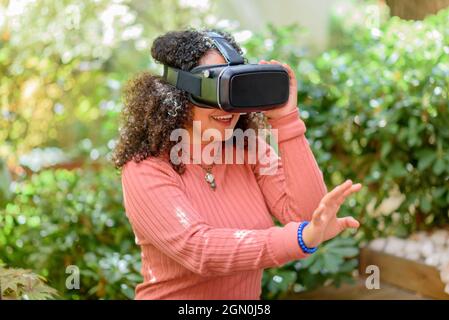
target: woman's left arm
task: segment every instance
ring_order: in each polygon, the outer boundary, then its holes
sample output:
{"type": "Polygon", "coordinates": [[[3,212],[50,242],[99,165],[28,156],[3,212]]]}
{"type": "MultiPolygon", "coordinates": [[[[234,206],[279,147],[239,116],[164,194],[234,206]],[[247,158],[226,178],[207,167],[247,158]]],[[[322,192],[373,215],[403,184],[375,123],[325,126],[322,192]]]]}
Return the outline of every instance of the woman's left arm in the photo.
{"type": "MultiPolygon", "coordinates": [[[[266,157],[257,162],[254,171],[259,185],[264,195],[265,200],[270,211],[281,223],[285,224],[291,221],[297,221],[310,220],[313,212],[318,206],[320,201],[327,192],[322,173],[318,166],[305,135],[306,128],[304,122],[299,118],[298,111],[294,111],[278,119],[269,121],[272,126],[272,132],[277,138],[279,153],[279,157],[271,146],[266,145],[266,157]]],[[[259,143],[264,144],[263,140],[259,138],[259,143]]]]}
{"type": "MultiPolygon", "coordinates": [[[[318,206],[320,201],[327,192],[322,173],[318,166],[305,135],[306,129],[304,121],[300,118],[297,106],[297,81],[291,68],[287,64],[282,64],[287,69],[290,79],[290,96],[288,102],[282,107],[265,112],[272,127],[272,133],[277,138],[279,157],[270,146],[267,146],[267,157],[262,165],[259,161],[254,168],[258,183],[263,193],[270,212],[283,224],[294,221],[310,220],[313,212],[318,206]]],[[[273,60],[269,62],[262,61],[261,64],[281,64],[273,60]]]]}

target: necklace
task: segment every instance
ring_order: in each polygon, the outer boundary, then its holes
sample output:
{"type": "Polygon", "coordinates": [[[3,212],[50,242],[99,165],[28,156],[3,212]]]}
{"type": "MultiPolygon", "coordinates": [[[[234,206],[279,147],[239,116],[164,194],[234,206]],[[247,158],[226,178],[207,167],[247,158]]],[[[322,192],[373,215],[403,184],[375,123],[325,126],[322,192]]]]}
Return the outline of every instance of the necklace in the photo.
{"type": "MultiPolygon", "coordinates": [[[[217,187],[214,174],[212,173],[212,169],[215,164],[215,163],[219,156],[221,156],[221,149],[216,156],[215,154],[213,161],[212,160],[212,164],[208,165],[202,165],[200,160],[199,163],[201,167],[205,173],[204,178],[205,180],[209,185],[212,190],[215,191],[216,187],[217,187]]],[[[191,159],[193,160],[192,156],[191,159]]]]}
{"type": "Polygon", "coordinates": [[[215,177],[211,171],[212,171],[213,165],[208,166],[206,167],[202,165],[201,166],[204,171],[205,171],[205,175],[204,177],[206,181],[210,186],[213,191],[215,191],[216,187],[215,177]]]}

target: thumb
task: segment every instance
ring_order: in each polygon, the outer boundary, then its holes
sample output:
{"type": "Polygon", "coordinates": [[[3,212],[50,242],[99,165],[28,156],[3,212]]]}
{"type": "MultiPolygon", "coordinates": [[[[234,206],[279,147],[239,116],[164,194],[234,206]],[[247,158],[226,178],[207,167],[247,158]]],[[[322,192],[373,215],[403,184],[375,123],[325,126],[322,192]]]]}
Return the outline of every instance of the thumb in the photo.
{"type": "Polygon", "coordinates": [[[344,230],[348,228],[353,228],[355,229],[359,227],[360,225],[360,224],[355,218],[351,217],[345,217],[341,218],[338,218],[337,220],[341,230],[343,231],[344,230]]]}
{"type": "Polygon", "coordinates": [[[317,226],[321,225],[323,221],[323,215],[325,207],[324,204],[320,204],[319,206],[314,212],[312,216],[312,222],[317,226]]]}

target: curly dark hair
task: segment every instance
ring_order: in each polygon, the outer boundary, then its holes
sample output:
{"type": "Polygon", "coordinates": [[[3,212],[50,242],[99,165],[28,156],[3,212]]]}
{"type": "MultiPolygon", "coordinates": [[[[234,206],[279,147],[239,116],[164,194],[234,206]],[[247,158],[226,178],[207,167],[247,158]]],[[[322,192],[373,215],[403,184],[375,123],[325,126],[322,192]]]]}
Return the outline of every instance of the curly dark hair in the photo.
{"type": "MultiPolygon", "coordinates": [[[[139,162],[150,156],[167,156],[172,148],[177,142],[170,140],[170,135],[173,130],[180,128],[186,129],[193,119],[193,109],[187,93],[169,84],[160,76],[154,75],[148,72],[142,72],[128,82],[124,92],[124,108],[122,112],[122,123],[119,139],[112,158],[116,168],[120,169],[130,160],[139,162]],[[176,116],[168,114],[175,106],[177,110],[176,116]]],[[[200,59],[209,50],[217,48],[206,34],[207,31],[213,31],[221,34],[242,55],[242,50],[229,33],[218,30],[209,30],[199,31],[192,29],[180,31],[172,31],[156,38],[152,45],[151,52],[152,57],[158,62],[169,66],[188,71],[198,65],[200,59]]],[[[235,127],[244,130],[248,128],[258,129],[266,126],[266,117],[261,113],[255,112],[241,116],[235,127]]],[[[173,168],[181,175],[184,171],[186,166],[182,163],[176,165],[169,160],[173,168]]]]}

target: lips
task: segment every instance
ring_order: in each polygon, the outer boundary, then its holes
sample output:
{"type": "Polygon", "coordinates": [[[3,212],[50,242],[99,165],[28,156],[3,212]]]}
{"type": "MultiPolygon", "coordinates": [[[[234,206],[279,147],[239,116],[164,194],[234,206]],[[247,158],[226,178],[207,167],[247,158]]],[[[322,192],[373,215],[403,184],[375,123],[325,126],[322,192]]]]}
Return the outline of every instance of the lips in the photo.
{"type": "Polygon", "coordinates": [[[234,115],[230,114],[232,115],[213,116],[211,116],[211,118],[221,123],[226,124],[230,124],[234,116],[234,115]]]}

